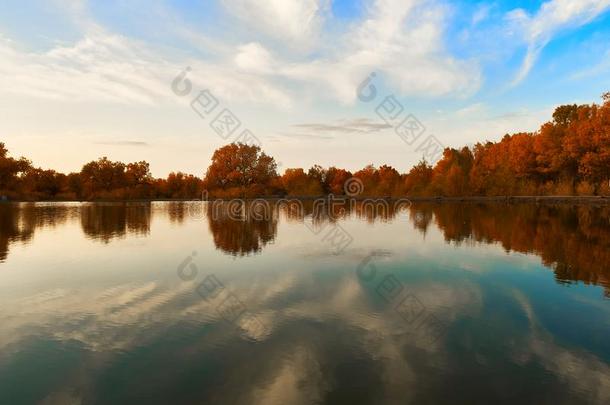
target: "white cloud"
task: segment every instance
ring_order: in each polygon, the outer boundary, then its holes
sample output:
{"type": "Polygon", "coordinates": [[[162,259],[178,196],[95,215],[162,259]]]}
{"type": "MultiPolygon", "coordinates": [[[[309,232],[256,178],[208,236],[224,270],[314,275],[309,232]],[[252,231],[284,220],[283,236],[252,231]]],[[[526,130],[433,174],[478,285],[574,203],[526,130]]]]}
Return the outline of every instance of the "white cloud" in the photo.
{"type": "Polygon", "coordinates": [[[455,114],[456,116],[465,118],[472,117],[479,117],[486,112],[486,104],[478,102],[480,103],[475,103],[462,108],[456,111],[455,114]]]}
{"type": "Polygon", "coordinates": [[[269,0],[265,1],[249,0],[223,0],[223,4],[228,11],[239,18],[245,23],[259,31],[280,40],[299,43],[310,43],[313,37],[316,37],[323,23],[328,1],[324,0],[269,0]]]}
{"type": "Polygon", "coordinates": [[[534,357],[538,360],[541,365],[550,373],[569,386],[572,392],[580,394],[589,403],[608,403],[610,399],[610,381],[607,377],[610,373],[610,367],[601,359],[591,352],[578,348],[566,348],[557,343],[552,335],[546,330],[538,319],[535,311],[528,299],[521,291],[514,290],[513,295],[516,301],[521,307],[528,320],[531,332],[525,344],[515,351],[517,363],[531,362],[534,357]]]}
{"type": "Polygon", "coordinates": [[[163,72],[163,64],[153,63],[155,57],[143,50],[136,42],[97,30],[88,34],[72,46],[58,46],[46,52],[38,53],[19,52],[8,40],[0,41],[0,84],[5,92],[23,94],[50,99],[75,101],[90,100],[129,103],[133,102],[151,104],[155,98],[164,93],[167,86],[160,77],[163,72]]]}
{"type": "Polygon", "coordinates": [[[525,11],[518,9],[512,11],[506,16],[509,20],[517,24],[525,33],[525,38],[527,45],[527,51],[519,72],[513,81],[513,85],[520,83],[527,75],[533,66],[542,50],[560,30],[583,26],[605,11],[610,7],[610,0],[549,0],[543,4],[535,15],[529,16],[525,11]]]}
{"type": "Polygon", "coordinates": [[[368,10],[363,20],[353,26],[342,36],[333,40],[333,51],[323,57],[303,63],[286,64],[280,71],[287,77],[302,81],[320,94],[328,94],[330,89],[332,96],[345,103],[353,103],[356,98],[356,89],[360,82],[373,70],[382,73],[394,91],[401,95],[438,96],[452,94],[468,94],[477,89],[480,83],[480,72],[476,64],[459,60],[450,56],[443,48],[443,29],[445,17],[445,9],[430,1],[426,2],[419,0],[402,1],[394,0],[375,0],[368,10]]]}
{"type": "Polygon", "coordinates": [[[397,86],[402,94],[418,94],[443,95],[455,92],[468,92],[478,88],[480,78],[477,67],[449,56],[443,48],[443,30],[445,23],[446,9],[432,1],[422,1],[376,0],[368,18],[355,33],[353,60],[358,63],[376,65],[389,76],[391,84],[397,86]]]}
{"type": "Polygon", "coordinates": [[[484,21],[489,17],[490,11],[492,6],[488,4],[480,4],[474,13],[471,20],[471,25],[475,26],[484,21]]]}
{"type": "MultiPolygon", "coordinates": [[[[434,1],[414,0],[374,0],[361,19],[341,32],[323,31],[323,25],[328,5],[327,0],[281,0],[254,4],[254,0],[226,0],[222,3],[234,15],[247,20],[255,30],[273,35],[284,43],[295,43],[295,49],[304,51],[295,54],[263,39],[232,44],[228,40],[216,38],[217,46],[210,48],[205,60],[177,56],[146,42],[111,33],[92,20],[82,2],[70,3],[67,12],[83,22],[83,38],[74,44],[59,45],[45,52],[24,52],[8,41],[0,41],[0,83],[5,91],[37,97],[74,101],[94,101],[135,104],[156,104],[175,98],[169,90],[169,84],[175,75],[189,64],[193,69],[191,80],[203,88],[208,88],[224,102],[242,102],[265,103],[282,108],[291,107],[299,100],[317,101],[328,98],[348,104],[355,102],[357,85],[373,70],[380,72],[396,94],[438,96],[452,94],[466,94],[477,89],[481,80],[478,65],[453,58],[443,47],[443,32],[446,10],[434,1]],[[315,48],[310,57],[304,50],[315,42],[315,48]],[[306,41],[321,37],[321,42],[306,41]]],[[[175,34],[203,44],[214,43],[213,39],[179,26],[175,34]]]]}
{"type": "Polygon", "coordinates": [[[191,78],[199,89],[208,88],[223,101],[234,100],[245,102],[266,103],[282,106],[290,105],[291,98],[270,81],[255,75],[268,67],[261,57],[261,51],[247,46],[238,53],[237,64],[245,71],[217,64],[192,59],[179,61],[166,59],[144,43],[123,36],[111,34],[102,29],[96,28],[88,32],[81,40],[70,46],[57,46],[45,52],[37,53],[19,51],[12,41],[0,39],[0,84],[6,94],[23,94],[38,98],[67,101],[106,102],[114,103],[155,105],[178,99],[170,92],[170,82],[187,65],[192,66],[194,72],[191,78]]]}
{"type": "Polygon", "coordinates": [[[243,45],[238,48],[238,52],[235,58],[236,65],[241,69],[248,72],[265,74],[266,73],[272,73],[274,62],[269,51],[259,43],[254,42],[243,45]]]}

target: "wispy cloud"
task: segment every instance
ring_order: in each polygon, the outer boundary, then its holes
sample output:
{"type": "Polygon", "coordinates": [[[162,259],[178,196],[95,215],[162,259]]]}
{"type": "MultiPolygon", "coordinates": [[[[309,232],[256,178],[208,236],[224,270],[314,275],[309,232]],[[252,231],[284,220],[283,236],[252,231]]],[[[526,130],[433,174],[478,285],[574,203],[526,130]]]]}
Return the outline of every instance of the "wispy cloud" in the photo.
{"type": "Polygon", "coordinates": [[[94,144],[103,145],[127,146],[149,146],[150,144],[146,142],[142,141],[118,140],[120,141],[102,141],[94,142],[94,144]]]}
{"type": "Polygon", "coordinates": [[[293,125],[293,127],[314,132],[335,134],[342,133],[367,133],[378,132],[385,129],[392,128],[392,126],[384,123],[377,122],[364,118],[358,118],[360,119],[342,120],[332,124],[318,123],[306,123],[293,125]]]}
{"type": "MultiPolygon", "coordinates": [[[[532,130],[549,117],[538,112],[559,100],[570,100],[569,89],[553,76],[520,91],[524,93],[553,88],[547,94],[515,100],[497,96],[497,87],[507,86],[521,66],[517,84],[535,67],[541,51],[556,36],[591,23],[591,28],[570,36],[570,46],[579,46],[594,36],[603,39],[610,30],[592,20],[607,10],[610,0],[542,0],[542,7],[514,10],[507,15],[507,2],[476,2],[441,0],[362,0],[358,12],[335,17],[331,0],[218,0],[182,2],[155,1],[145,10],[138,7],[148,2],[93,2],[86,0],[53,0],[44,4],[71,29],[66,36],[60,24],[32,6],[26,7],[15,24],[0,29],[0,105],[6,119],[0,121],[0,132],[12,149],[43,163],[68,170],[79,167],[84,154],[91,159],[98,155],[94,140],[121,140],[114,149],[128,158],[145,145],[128,143],[153,139],[146,154],[153,167],[169,172],[172,166],[200,170],[200,153],[209,154],[221,141],[187,105],[199,90],[209,89],[224,107],[232,109],[257,136],[275,135],[266,149],[291,165],[306,165],[314,161],[354,167],[368,163],[374,153],[379,163],[392,159],[395,166],[406,170],[420,158],[394,147],[399,138],[365,135],[390,132],[384,123],[334,119],[338,117],[366,116],[356,96],[357,87],[372,71],[379,73],[374,83],[381,97],[392,94],[426,119],[429,130],[443,135],[451,147],[517,130],[532,130]],[[193,91],[188,97],[178,97],[170,90],[170,82],[189,65],[193,91]],[[330,138],[354,148],[341,156],[322,147],[330,138]],[[82,142],[83,150],[68,152],[57,146],[59,138],[82,142]],[[50,38],[44,41],[22,28],[33,21],[43,24],[39,31],[50,38]],[[529,116],[500,116],[523,107],[529,116]],[[168,159],[166,146],[182,151],[168,159]],[[516,55],[528,48],[527,56],[515,64],[516,55]],[[40,142],[26,144],[27,137],[37,137],[40,142]],[[185,146],[186,136],[196,147],[185,146]],[[285,112],[297,118],[285,121],[285,112]]],[[[589,70],[573,73],[589,65],[577,59],[588,51],[582,48],[572,58],[564,54],[561,71],[583,82],[582,99],[595,90],[608,65],[591,57],[589,70]]],[[[562,52],[567,48],[559,42],[552,52],[562,52]]]]}
{"type": "Polygon", "coordinates": [[[288,132],[282,131],[284,132],[278,132],[278,135],[284,136],[288,138],[303,139],[333,139],[333,137],[328,135],[309,134],[301,132],[288,132]]]}
{"type": "Polygon", "coordinates": [[[538,58],[540,53],[559,31],[581,26],[589,22],[610,8],[610,0],[550,0],[542,4],[538,12],[531,16],[521,9],[512,10],[507,16],[508,20],[516,24],[525,34],[525,40],[527,44],[527,51],[521,66],[512,84],[514,86],[521,82],[529,73],[538,58]]]}
{"type": "Polygon", "coordinates": [[[487,4],[480,4],[472,16],[471,21],[471,26],[475,26],[486,20],[489,17],[491,8],[493,7],[493,5],[487,4]]]}
{"type": "Polygon", "coordinates": [[[380,72],[400,95],[434,96],[470,93],[478,88],[481,78],[477,62],[460,60],[444,50],[443,28],[447,23],[447,10],[435,1],[413,0],[372,0],[364,15],[350,25],[338,28],[332,24],[328,0],[275,0],[261,4],[252,0],[222,0],[225,18],[236,18],[251,29],[250,33],[244,33],[240,27],[229,39],[217,33],[203,33],[185,25],[175,24],[171,35],[184,39],[184,49],[167,50],[145,41],[113,32],[95,21],[83,1],[69,2],[65,12],[82,22],[83,38],[72,44],[58,45],[44,52],[23,52],[16,43],[5,40],[0,41],[0,84],[5,91],[41,98],[68,101],[96,101],[117,103],[158,105],[166,100],[175,100],[169,92],[167,83],[188,64],[193,68],[193,80],[226,101],[265,103],[284,109],[304,100],[313,102],[328,98],[347,104],[356,102],[356,86],[373,69],[380,72]],[[205,60],[192,57],[188,52],[195,44],[203,45],[207,54],[205,60]]]}
{"type": "Polygon", "coordinates": [[[508,120],[518,118],[527,117],[531,114],[526,111],[512,111],[514,112],[509,112],[491,117],[488,118],[488,120],[496,121],[497,120],[508,120]]]}
{"type": "Polygon", "coordinates": [[[146,47],[136,41],[118,35],[110,34],[101,29],[94,29],[78,42],[70,46],[61,45],[41,53],[29,53],[21,52],[9,41],[0,39],[0,84],[5,92],[29,95],[33,97],[65,101],[99,101],[126,104],[134,103],[149,104],[168,93],[166,81],[163,76],[168,76],[175,70],[159,62],[157,57],[146,51],[146,47]]]}
{"type": "Polygon", "coordinates": [[[278,132],[279,135],[290,138],[301,139],[324,139],[329,140],[327,139],[332,139],[332,137],[327,135],[320,135],[304,133],[282,132],[278,132]]]}
{"type": "Polygon", "coordinates": [[[471,94],[478,89],[481,82],[480,69],[475,61],[461,60],[450,55],[444,50],[443,30],[447,23],[447,9],[434,1],[410,0],[373,0],[361,20],[352,24],[347,31],[326,39],[333,44],[332,48],[322,48],[321,56],[298,63],[287,63],[278,70],[282,76],[302,82],[322,96],[331,96],[348,105],[356,101],[355,89],[371,70],[380,71],[395,91],[402,95],[414,95],[428,97],[471,94]]]}
{"type": "Polygon", "coordinates": [[[261,32],[275,39],[295,45],[304,46],[313,42],[319,35],[329,8],[329,2],[325,0],[268,0],[263,2],[256,0],[222,0],[223,5],[228,12],[239,18],[242,24],[246,24],[257,32],[261,32]]]}

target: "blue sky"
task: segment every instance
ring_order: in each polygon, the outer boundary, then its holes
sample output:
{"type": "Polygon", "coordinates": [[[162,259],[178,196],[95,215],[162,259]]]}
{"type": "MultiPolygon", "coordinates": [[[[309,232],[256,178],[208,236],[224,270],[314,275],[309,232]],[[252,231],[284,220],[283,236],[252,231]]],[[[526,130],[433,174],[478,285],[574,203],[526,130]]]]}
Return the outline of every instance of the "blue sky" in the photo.
{"type": "Polygon", "coordinates": [[[178,0],[87,1],[83,0],[8,0],[0,3],[0,138],[14,155],[28,155],[36,165],[67,171],[79,170],[83,163],[101,156],[128,161],[147,159],[155,175],[162,176],[175,169],[201,175],[215,149],[234,139],[221,137],[210,128],[211,117],[202,118],[191,109],[190,102],[204,88],[237,117],[261,141],[263,149],[281,161],[281,168],[318,164],[342,166],[353,170],[368,164],[390,164],[405,172],[422,157],[413,145],[406,145],[374,111],[380,99],[391,94],[446,147],[499,139],[506,133],[536,130],[560,103],[597,103],[602,92],[610,90],[610,0],[479,1],[417,0],[178,0]],[[367,104],[357,99],[357,86],[372,72],[376,72],[375,84],[381,98],[367,104]],[[172,80],[188,65],[193,91],[185,97],[171,91],[172,80]]]}

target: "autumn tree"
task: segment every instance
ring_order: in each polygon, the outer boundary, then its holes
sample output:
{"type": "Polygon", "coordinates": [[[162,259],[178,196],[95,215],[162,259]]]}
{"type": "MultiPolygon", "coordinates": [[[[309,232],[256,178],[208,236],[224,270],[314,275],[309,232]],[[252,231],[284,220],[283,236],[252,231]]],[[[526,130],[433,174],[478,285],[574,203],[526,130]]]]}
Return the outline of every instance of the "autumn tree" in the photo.
{"type": "MultiPolygon", "coordinates": [[[[313,183],[317,183],[319,186],[320,194],[329,192],[327,186],[327,171],[319,165],[314,165],[308,170],[307,175],[309,182],[313,183]]],[[[315,187],[316,189],[319,187],[315,187]]]]}
{"type": "Polygon", "coordinates": [[[405,179],[405,189],[408,195],[419,196],[424,195],[431,182],[433,173],[432,167],[427,163],[425,159],[422,159],[419,163],[410,170],[405,179]]]}
{"type": "Polygon", "coordinates": [[[400,173],[392,167],[387,165],[382,165],[377,170],[377,175],[378,183],[374,190],[374,195],[380,197],[394,197],[401,196],[405,191],[400,173]]]}
{"type": "Polygon", "coordinates": [[[210,195],[225,196],[253,196],[264,195],[272,192],[273,181],[277,176],[275,160],[261,151],[260,147],[253,145],[248,145],[240,143],[233,143],[216,150],[212,157],[212,163],[208,168],[204,180],[204,185],[210,195]]]}
{"type": "MultiPolygon", "coordinates": [[[[445,149],[442,157],[433,168],[423,159],[405,175],[388,165],[377,167],[369,165],[353,174],[363,184],[359,196],[372,197],[498,195],[523,195],[610,194],[610,93],[604,93],[602,105],[563,105],[556,108],[550,121],[542,125],[538,131],[527,133],[506,134],[497,142],[477,143],[473,148],[445,149]]],[[[209,197],[254,197],[274,195],[317,196],[331,193],[337,195],[345,194],[345,183],[352,175],[348,170],[334,167],[324,168],[316,164],[307,170],[297,168],[287,169],[282,176],[278,176],[274,159],[261,151],[260,147],[237,143],[227,145],[215,151],[203,181],[198,177],[180,172],[172,172],[165,178],[153,179],[148,162],[125,163],[112,161],[105,157],[85,164],[79,173],[62,174],[51,169],[36,168],[25,158],[15,159],[9,156],[4,143],[0,143],[0,195],[18,199],[87,199],[104,198],[123,199],[146,198],[199,198],[206,189],[209,197]]]]}
{"type": "Polygon", "coordinates": [[[66,178],[66,188],[67,196],[72,199],[79,199],[83,197],[83,186],[81,178],[80,173],[69,173],[66,178]]]}
{"type": "Polygon", "coordinates": [[[337,168],[333,166],[327,169],[326,173],[325,190],[328,193],[336,195],[343,195],[345,191],[344,187],[347,180],[353,176],[348,170],[337,168]]]}
{"type": "Polygon", "coordinates": [[[31,168],[26,173],[23,179],[23,184],[24,190],[30,195],[34,197],[48,198],[52,199],[66,187],[66,175],[57,172],[53,170],[45,170],[38,168],[31,168]]]}
{"type": "Polygon", "coordinates": [[[137,186],[149,184],[152,180],[152,176],[150,172],[150,164],[144,161],[130,163],[125,166],[125,178],[127,185],[132,186],[137,186]]]}
{"type": "Polygon", "coordinates": [[[602,182],[610,181],[610,99],[601,106],[583,106],[579,108],[578,119],[570,125],[569,132],[564,139],[564,148],[570,160],[572,170],[578,174],[579,178],[592,184],[593,192],[597,192],[602,182]]]}
{"type": "Polygon", "coordinates": [[[290,168],[285,170],[285,171],[281,178],[281,183],[286,193],[290,196],[317,196],[322,195],[323,191],[322,186],[318,179],[314,176],[310,176],[301,168],[290,168]]]}
{"type": "Polygon", "coordinates": [[[17,193],[20,180],[20,177],[24,175],[31,166],[31,162],[22,157],[18,160],[8,156],[8,151],[4,143],[0,142],[0,192],[2,195],[11,194],[13,195],[17,193]]]}
{"type": "Polygon", "coordinates": [[[163,198],[180,199],[199,199],[202,195],[203,188],[201,179],[191,174],[187,174],[180,172],[171,172],[166,179],[159,179],[155,181],[155,187],[158,196],[163,198]]]}
{"type": "Polygon", "coordinates": [[[352,176],[359,179],[363,186],[361,192],[360,196],[373,196],[376,194],[376,190],[379,180],[379,174],[377,169],[374,165],[370,164],[361,169],[357,171],[352,176]]]}
{"type": "Polygon", "coordinates": [[[84,194],[89,198],[101,195],[103,192],[108,193],[112,191],[125,186],[125,164],[121,162],[116,162],[110,161],[107,157],[103,157],[95,161],[85,164],[81,170],[81,177],[83,184],[84,194]]]}
{"type": "Polygon", "coordinates": [[[474,159],[472,153],[469,148],[465,147],[460,150],[449,148],[445,149],[442,157],[433,169],[430,190],[435,195],[457,196],[470,195],[470,189],[469,178],[474,159]]]}
{"type": "Polygon", "coordinates": [[[577,118],[578,114],[578,106],[575,104],[571,105],[563,105],[556,108],[553,114],[553,120],[555,124],[566,127],[577,118]]]}
{"type": "Polygon", "coordinates": [[[80,173],[80,181],[78,185],[75,179],[71,179],[72,184],[80,189],[84,198],[107,198],[118,199],[149,198],[153,196],[152,187],[152,177],[149,170],[149,164],[144,161],[125,164],[126,163],[115,161],[110,161],[107,157],[103,157],[95,161],[90,162],[84,165],[80,173]]]}

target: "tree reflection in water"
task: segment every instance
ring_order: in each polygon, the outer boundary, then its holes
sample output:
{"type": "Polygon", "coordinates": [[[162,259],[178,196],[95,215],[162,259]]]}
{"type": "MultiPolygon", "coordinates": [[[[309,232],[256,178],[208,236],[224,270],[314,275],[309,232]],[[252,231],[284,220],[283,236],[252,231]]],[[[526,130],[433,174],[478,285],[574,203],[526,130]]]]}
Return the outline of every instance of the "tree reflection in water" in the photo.
{"type": "Polygon", "coordinates": [[[262,206],[257,206],[257,202],[243,202],[239,200],[225,202],[218,201],[207,204],[207,217],[209,229],[212,234],[215,246],[223,252],[236,256],[242,256],[260,252],[264,246],[273,241],[277,233],[278,220],[277,211],[278,207],[274,204],[266,204],[262,206]],[[260,212],[258,207],[262,207],[260,212]]]}
{"type": "MultiPolygon", "coordinates": [[[[605,286],[605,294],[610,296],[610,270],[607,265],[610,261],[610,207],[533,204],[471,203],[418,203],[406,208],[387,204],[350,202],[316,205],[314,201],[267,201],[261,209],[261,202],[242,202],[232,205],[228,202],[207,203],[203,210],[216,248],[227,254],[241,256],[258,253],[276,238],[279,221],[296,222],[312,221],[316,223],[333,222],[348,218],[357,218],[371,223],[396,221],[396,216],[401,212],[405,213],[415,229],[425,234],[431,226],[437,226],[448,243],[499,243],[505,250],[538,255],[545,265],[553,269],[557,281],[561,283],[582,282],[605,286]]],[[[130,235],[145,236],[149,234],[152,215],[166,216],[171,223],[178,224],[195,220],[189,211],[189,203],[49,203],[0,204],[0,261],[6,261],[11,244],[29,242],[38,228],[49,228],[61,226],[71,221],[80,222],[81,229],[88,238],[105,243],[130,235]]]]}
{"type": "Polygon", "coordinates": [[[70,217],[74,218],[78,217],[78,206],[73,204],[68,204],[20,203],[16,204],[10,203],[0,203],[0,263],[7,259],[10,244],[18,242],[25,243],[31,240],[37,228],[51,228],[65,224],[70,217]]]}
{"type": "Polygon", "coordinates": [[[92,203],[82,205],[80,218],[83,231],[88,237],[107,243],[112,239],[123,237],[128,234],[142,235],[147,235],[150,230],[151,210],[150,203],[92,203]]]}
{"type": "MultiPolygon", "coordinates": [[[[581,281],[606,287],[605,294],[610,296],[610,270],[607,265],[610,261],[610,207],[555,205],[518,204],[430,203],[412,204],[408,209],[408,216],[415,229],[425,234],[432,223],[442,231],[446,242],[459,244],[467,241],[487,244],[500,243],[506,251],[535,254],[541,258],[544,265],[553,268],[557,282],[566,283],[581,281]]],[[[246,203],[242,219],[237,219],[228,213],[230,207],[226,205],[213,214],[211,204],[208,209],[208,222],[217,248],[232,255],[243,255],[259,251],[276,237],[278,216],[293,222],[301,222],[311,216],[314,223],[332,222],[348,217],[355,217],[371,223],[392,221],[404,208],[380,204],[365,204],[361,202],[316,206],[311,201],[298,204],[271,204],[270,214],[258,220],[246,203]]]]}
{"type": "Polygon", "coordinates": [[[604,286],[606,296],[610,296],[610,220],[610,207],[520,204],[424,204],[413,208],[416,214],[421,212],[428,216],[432,213],[436,224],[448,242],[461,243],[467,240],[482,243],[500,243],[506,251],[537,254],[546,266],[553,268],[557,281],[563,283],[579,281],[604,286]]]}

